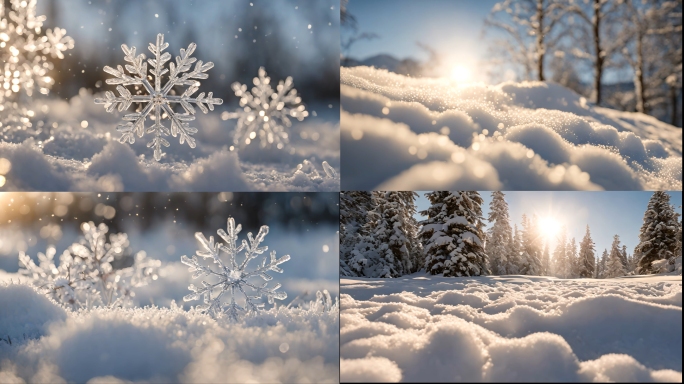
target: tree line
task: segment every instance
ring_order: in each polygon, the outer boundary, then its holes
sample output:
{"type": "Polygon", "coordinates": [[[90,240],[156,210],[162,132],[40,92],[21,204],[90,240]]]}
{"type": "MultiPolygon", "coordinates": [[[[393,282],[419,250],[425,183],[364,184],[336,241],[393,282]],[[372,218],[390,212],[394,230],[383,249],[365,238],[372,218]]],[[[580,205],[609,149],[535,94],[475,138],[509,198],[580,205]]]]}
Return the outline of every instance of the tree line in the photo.
{"type": "Polygon", "coordinates": [[[594,103],[654,115],[675,125],[681,125],[682,53],[682,0],[504,0],[494,6],[485,22],[485,32],[496,34],[490,49],[491,61],[497,72],[501,65],[513,63],[518,70],[519,77],[529,80],[552,80],[589,97],[594,103]],[[606,75],[609,70],[615,73],[631,73],[633,89],[616,89],[606,94],[606,75]],[[586,88],[579,76],[584,72],[590,72],[591,86],[586,88]]]}
{"type": "Polygon", "coordinates": [[[619,235],[614,236],[610,250],[604,249],[601,255],[597,254],[589,225],[579,243],[569,236],[566,228],[560,229],[554,250],[542,235],[538,216],[523,215],[520,228],[510,224],[509,208],[503,192],[493,192],[487,219],[483,217],[482,209],[483,199],[476,191],[436,191],[425,193],[431,205],[420,214],[428,218],[420,222],[416,220],[415,192],[354,191],[341,193],[340,206],[340,275],[393,278],[423,270],[433,275],[454,276],[506,275],[513,274],[551,276],[562,278],[608,278],[630,275],[681,271],[681,255],[682,223],[667,193],[660,191],[653,194],[645,211],[638,244],[630,255],[625,245],[621,244],[619,235]],[[485,219],[489,225],[485,232],[485,219]]]}

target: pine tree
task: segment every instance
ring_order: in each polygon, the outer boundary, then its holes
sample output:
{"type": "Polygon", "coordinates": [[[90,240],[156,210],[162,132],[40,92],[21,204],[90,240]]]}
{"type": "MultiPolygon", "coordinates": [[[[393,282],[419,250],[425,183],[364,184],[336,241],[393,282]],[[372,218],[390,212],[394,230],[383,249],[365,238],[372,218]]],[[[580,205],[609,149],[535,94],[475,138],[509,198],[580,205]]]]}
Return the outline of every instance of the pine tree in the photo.
{"type": "Polygon", "coordinates": [[[539,243],[538,226],[538,221],[535,215],[532,220],[528,219],[526,215],[523,215],[522,220],[521,247],[521,259],[522,263],[521,274],[530,275],[539,275],[542,269],[541,260],[541,248],[539,243]]]}
{"type": "Polygon", "coordinates": [[[510,226],[508,205],[505,199],[505,194],[499,191],[494,191],[492,195],[488,220],[491,225],[487,234],[486,252],[489,259],[491,274],[500,275],[510,274],[509,255],[512,235],[510,226]]]}
{"type": "Polygon", "coordinates": [[[367,221],[368,213],[372,208],[371,193],[364,191],[340,192],[340,275],[345,276],[359,276],[359,272],[363,266],[359,259],[354,263],[350,262],[354,255],[353,253],[359,242],[361,234],[359,231],[363,228],[367,221]],[[356,264],[353,268],[351,264],[356,264]]]}
{"type": "Polygon", "coordinates": [[[509,274],[519,274],[521,270],[522,265],[521,248],[521,237],[517,225],[514,225],[514,229],[513,234],[510,245],[509,252],[509,274]]]}
{"type": "Polygon", "coordinates": [[[373,209],[368,212],[367,221],[359,232],[352,262],[347,264],[360,276],[378,277],[389,278],[398,277],[412,272],[418,267],[414,265],[414,259],[411,253],[414,247],[413,234],[411,209],[412,205],[407,206],[407,197],[405,192],[388,192],[374,191],[371,195],[373,209]]]}
{"type": "Polygon", "coordinates": [[[644,216],[642,225],[639,236],[640,241],[635,250],[641,257],[638,264],[638,268],[637,272],[640,274],[649,274],[658,272],[652,266],[653,262],[659,260],[668,260],[673,259],[673,265],[677,246],[678,220],[673,207],[669,202],[670,198],[668,194],[662,191],[655,191],[651,198],[644,216]]]}
{"type": "Polygon", "coordinates": [[[626,274],[624,266],[621,259],[621,250],[619,236],[615,235],[608,258],[605,275],[607,278],[611,278],[623,276],[626,274]]]}
{"type": "Polygon", "coordinates": [[[620,255],[621,262],[623,263],[623,266],[628,273],[628,263],[626,245],[622,245],[620,255]]]}
{"type": "Polygon", "coordinates": [[[412,267],[408,273],[416,272],[424,267],[424,258],[422,244],[419,235],[419,225],[415,217],[416,212],[415,199],[418,195],[416,192],[408,191],[398,192],[403,203],[403,210],[402,212],[406,235],[408,239],[408,247],[410,259],[412,267]]]}
{"type": "Polygon", "coordinates": [[[432,274],[441,274],[445,276],[476,276],[488,274],[487,259],[483,246],[484,237],[481,206],[482,200],[477,192],[465,191],[450,192],[446,191],[434,191],[426,194],[431,204],[430,208],[420,213],[429,218],[422,222],[423,226],[421,233],[426,257],[425,265],[426,271],[432,274]]]}
{"type": "Polygon", "coordinates": [[[567,251],[567,232],[564,226],[560,232],[557,245],[554,251],[555,275],[561,278],[568,278],[567,251]]]}
{"type": "Polygon", "coordinates": [[[606,265],[608,258],[608,252],[605,248],[604,250],[601,259],[599,271],[599,278],[606,278],[606,265]]]}
{"type": "Polygon", "coordinates": [[[579,260],[577,250],[577,246],[575,238],[573,237],[570,242],[567,254],[568,258],[569,272],[569,278],[575,278],[579,277],[579,260]]]}
{"type": "Polygon", "coordinates": [[[589,226],[587,224],[585,235],[582,240],[580,244],[579,257],[579,278],[590,278],[595,277],[595,268],[594,243],[591,237],[589,226]]]}
{"type": "Polygon", "coordinates": [[[548,276],[552,275],[550,260],[549,246],[547,241],[544,244],[542,260],[542,271],[541,275],[548,276]]]}

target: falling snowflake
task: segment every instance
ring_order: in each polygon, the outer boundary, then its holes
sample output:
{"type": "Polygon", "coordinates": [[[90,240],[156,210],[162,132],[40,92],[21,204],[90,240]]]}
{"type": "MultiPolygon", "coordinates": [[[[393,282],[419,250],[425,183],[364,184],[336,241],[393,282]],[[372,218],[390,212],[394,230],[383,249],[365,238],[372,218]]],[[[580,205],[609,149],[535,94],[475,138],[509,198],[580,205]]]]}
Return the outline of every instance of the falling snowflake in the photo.
{"type": "Polygon", "coordinates": [[[289,137],[286,128],[292,125],[290,118],[294,118],[301,121],[309,115],[301,103],[301,99],[293,87],[292,77],[288,77],[284,82],[281,80],[274,91],[270,84],[270,78],[266,75],[266,71],[261,67],[258,72],[259,77],[253,79],[254,86],[249,93],[247,86],[236,82],[231,85],[236,95],[240,98],[240,109],[227,115],[227,119],[238,119],[233,143],[242,148],[252,142],[258,134],[262,148],[275,146],[279,149],[284,148],[289,142],[289,137]]]}
{"type": "Polygon", "coordinates": [[[54,300],[72,309],[89,308],[98,305],[113,307],[129,304],[134,294],[132,288],[145,285],[151,280],[156,280],[161,261],[146,257],[145,251],[138,252],[134,257],[133,266],[116,269],[111,264],[127,254],[129,243],[126,233],[111,234],[107,243],[108,228],[104,223],[97,226],[91,221],[80,225],[85,237],[72,245],[60,255],[58,267],[53,260],[57,250],[50,246],[45,253],[38,253],[39,265],[35,264],[31,257],[22,252],[19,256],[20,273],[30,279],[32,283],[40,288],[54,300]]]}
{"type": "Polygon", "coordinates": [[[36,0],[10,0],[9,7],[5,7],[6,1],[0,2],[0,58],[2,63],[0,69],[0,128],[3,138],[8,134],[7,130],[16,128],[25,129],[31,126],[30,121],[31,114],[25,107],[36,88],[43,94],[48,94],[55,81],[47,74],[55,67],[48,56],[53,58],[63,59],[65,51],[74,48],[74,40],[67,36],[64,29],[57,28],[53,30],[49,29],[43,33],[42,28],[46,16],[36,16],[36,0]]]}
{"type": "Polygon", "coordinates": [[[169,143],[164,137],[170,134],[174,137],[180,136],[180,144],[187,143],[192,149],[197,145],[192,135],[196,133],[197,129],[189,126],[189,121],[195,120],[195,103],[204,114],[214,109],[214,105],[220,105],[223,101],[218,98],[213,98],[213,92],[201,93],[195,98],[190,97],[199,90],[200,82],[192,79],[208,79],[206,72],[215,65],[211,62],[204,63],[191,56],[196,48],[196,43],[190,43],[187,49],[181,49],[175,64],[171,62],[166,70],[165,65],[171,58],[171,54],[162,52],[168,47],[168,43],[164,43],[164,34],[158,34],[156,44],[149,44],[149,50],[155,56],[145,62],[145,54],[135,55],[137,48],[121,45],[125,55],[124,59],[129,63],[124,68],[119,65],[116,69],[106,65],[104,71],[116,77],[105,80],[108,84],[117,85],[118,97],[111,91],[107,91],[104,98],[95,98],[95,103],[104,105],[107,112],[112,112],[118,107],[119,111],[127,110],[133,102],[139,105],[135,112],[124,116],[125,123],[120,124],[116,129],[122,133],[119,142],[135,143],[135,134],[142,138],[145,133],[154,133],[154,139],[146,145],[154,150],[154,158],[159,162],[163,156],[162,146],[169,147],[169,143]],[[180,96],[175,94],[174,86],[189,86],[180,96]],[[180,104],[186,113],[177,113],[173,111],[174,104],[180,104]],[[171,120],[170,130],[162,124],[161,120],[166,118],[171,120]],[[148,116],[155,122],[146,129],[145,122],[148,116]],[[132,94],[125,86],[135,86],[136,94],[132,94]],[[162,76],[168,73],[168,81],[162,86],[162,76]],[[151,76],[147,75],[147,63],[151,66],[150,72],[151,76]],[[139,86],[143,87],[147,94],[145,95],[139,86]],[[192,64],[197,62],[191,71],[192,64]]]}
{"type": "Polygon", "coordinates": [[[253,301],[265,296],[271,305],[275,299],[282,300],[287,297],[287,293],[277,290],[282,285],[278,284],[271,288],[267,287],[268,282],[273,278],[266,272],[271,271],[280,273],[284,271],[277,266],[291,259],[288,254],[276,260],[276,251],[271,251],[269,261],[265,256],[259,267],[251,271],[247,271],[247,264],[253,259],[268,250],[267,246],[259,247],[269,230],[268,226],[262,226],[255,238],[248,232],[249,243],[243,239],[241,245],[237,246],[238,235],[241,230],[241,224],[236,227],[233,217],[227,219],[227,233],[221,229],[216,232],[226,243],[215,243],[213,235],[207,240],[202,233],[198,232],[194,235],[200,243],[202,249],[197,251],[195,256],[189,258],[184,255],[181,259],[182,263],[188,265],[193,279],[205,276],[213,276],[212,282],[202,281],[201,288],[192,284],[188,287],[193,293],[184,297],[184,301],[197,300],[204,295],[204,305],[198,306],[199,309],[215,318],[220,316],[224,313],[232,320],[237,321],[240,312],[247,312],[252,314],[263,308],[264,304],[253,301]],[[196,256],[203,258],[211,258],[214,264],[218,265],[217,270],[202,265],[196,256]],[[238,290],[242,294],[247,308],[240,306],[236,301],[236,294],[238,290]],[[227,291],[230,295],[230,302],[222,305],[221,298],[227,291]],[[266,282],[261,285],[248,281],[258,276],[266,282]],[[243,262],[238,263],[237,255],[245,250],[243,262]],[[222,250],[227,256],[227,262],[223,261],[219,255],[222,250]],[[246,287],[254,294],[250,297],[245,291],[246,287]]]}

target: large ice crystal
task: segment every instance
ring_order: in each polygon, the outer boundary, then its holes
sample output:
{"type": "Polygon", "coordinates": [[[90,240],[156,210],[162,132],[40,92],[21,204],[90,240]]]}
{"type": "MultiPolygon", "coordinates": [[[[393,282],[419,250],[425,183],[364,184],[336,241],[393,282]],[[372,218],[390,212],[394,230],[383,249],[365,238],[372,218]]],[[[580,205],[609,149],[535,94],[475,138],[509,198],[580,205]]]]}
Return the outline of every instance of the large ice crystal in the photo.
{"type": "Polygon", "coordinates": [[[238,235],[241,230],[241,225],[236,226],[233,217],[227,219],[227,232],[220,229],[216,232],[226,243],[217,243],[211,235],[208,240],[201,232],[197,232],[195,236],[201,247],[191,259],[184,255],[181,258],[182,263],[188,265],[193,279],[201,277],[210,277],[209,281],[203,279],[202,286],[198,287],[192,284],[188,287],[193,293],[185,296],[183,301],[192,301],[204,296],[204,304],[197,307],[202,311],[216,318],[226,314],[232,321],[237,321],[241,311],[253,314],[264,307],[264,303],[255,301],[265,296],[269,304],[273,304],[275,299],[282,300],[288,296],[284,291],[276,291],[282,286],[278,284],[272,287],[267,286],[272,277],[266,273],[270,271],[281,273],[284,271],[277,266],[289,260],[290,256],[286,255],[276,260],[276,252],[271,250],[270,259],[265,257],[256,269],[249,271],[247,267],[250,261],[268,250],[268,246],[259,246],[269,231],[268,226],[262,226],[255,238],[248,232],[248,242],[243,239],[241,245],[237,245],[238,235]],[[217,267],[215,269],[202,264],[197,256],[201,258],[210,258],[217,267]],[[236,300],[236,295],[244,295],[245,306],[240,306],[236,300]],[[262,286],[250,281],[257,277],[265,281],[262,286]],[[244,250],[244,260],[238,264],[237,255],[244,250]],[[221,299],[227,293],[230,297],[230,301],[224,304],[221,299]],[[221,251],[228,257],[225,263],[220,256],[221,251]],[[249,290],[252,295],[248,295],[245,289],[249,290]]]}
{"type": "Polygon", "coordinates": [[[204,113],[223,103],[221,99],[213,97],[213,91],[206,94],[202,92],[195,97],[190,97],[198,91],[200,83],[197,79],[207,79],[209,74],[205,73],[215,65],[211,62],[204,63],[191,56],[196,48],[196,43],[190,43],[187,49],[181,49],[179,54],[166,70],[165,65],[172,57],[170,53],[163,51],[170,45],[164,42],[164,34],[158,34],[156,44],[150,43],[148,48],[154,57],[146,60],[145,54],[136,55],[136,48],[123,44],[122,49],[125,55],[124,59],[129,63],[124,68],[120,65],[115,68],[105,66],[104,71],[116,77],[105,80],[109,84],[116,85],[120,96],[116,96],[113,92],[107,91],[104,98],[95,98],[95,103],[104,105],[108,112],[127,110],[134,103],[138,104],[136,111],[124,116],[125,123],[120,124],[116,129],[121,133],[120,142],[134,143],[136,134],[141,138],[147,133],[154,134],[153,140],[146,145],[150,148],[154,148],[154,158],[159,162],[163,156],[162,147],[169,147],[169,143],[164,137],[170,134],[174,137],[180,136],[180,144],[186,143],[192,148],[196,147],[195,139],[191,136],[199,130],[189,126],[189,122],[195,120],[195,105],[204,113]],[[189,86],[181,95],[175,94],[174,86],[189,86]],[[176,104],[182,105],[184,113],[178,113],[173,110],[176,104]],[[154,121],[153,125],[146,128],[144,123],[148,117],[154,121]],[[169,119],[171,123],[170,129],[162,124],[162,119],[169,119]],[[133,93],[125,86],[135,86],[137,93],[133,93]],[[162,87],[162,77],[168,73],[167,81],[162,87]],[[151,66],[148,77],[147,64],[151,66]]]}
{"type": "Polygon", "coordinates": [[[289,136],[286,129],[292,126],[290,117],[301,121],[308,116],[308,112],[301,103],[301,98],[293,87],[293,80],[290,76],[284,81],[280,81],[275,90],[270,85],[271,78],[267,76],[264,68],[260,66],[257,77],[253,79],[254,86],[249,92],[247,85],[236,82],[231,85],[236,95],[240,98],[240,109],[227,115],[229,119],[237,119],[237,125],[234,137],[234,143],[240,147],[244,147],[259,137],[262,148],[269,148],[274,145],[279,149],[284,148],[289,142],[289,136]]]}
{"type": "Polygon", "coordinates": [[[111,263],[124,256],[130,245],[126,233],[111,234],[107,240],[108,227],[102,223],[97,226],[91,221],[80,225],[85,237],[72,245],[59,257],[59,265],[55,264],[56,249],[50,245],[45,253],[38,253],[39,264],[35,264],[31,257],[23,252],[19,254],[20,273],[29,278],[31,282],[56,301],[72,309],[87,308],[102,305],[108,307],[124,306],[130,303],[131,299],[135,295],[132,288],[145,285],[151,280],[156,280],[161,261],[146,257],[145,251],[138,252],[134,257],[133,266],[115,269],[111,263]]]}

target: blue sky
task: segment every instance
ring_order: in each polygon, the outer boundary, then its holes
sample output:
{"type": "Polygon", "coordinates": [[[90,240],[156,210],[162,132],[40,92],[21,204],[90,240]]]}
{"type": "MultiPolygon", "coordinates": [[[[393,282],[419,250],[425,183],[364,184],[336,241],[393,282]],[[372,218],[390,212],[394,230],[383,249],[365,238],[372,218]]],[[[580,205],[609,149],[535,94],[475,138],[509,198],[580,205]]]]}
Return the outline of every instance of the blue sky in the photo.
{"type": "MultiPolygon", "coordinates": [[[[357,20],[360,32],[371,32],[381,35],[379,39],[357,42],[350,51],[350,57],[364,58],[380,53],[387,53],[402,59],[410,57],[426,60],[429,55],[417,46],[416,42],[427,43],[439,52],[448,52],[450,61],[477,69],[478,63],[485,55],[487,48],[481,37],[483,21],[497,0],[464,1],[440,0],[417,1],[413,0],[350,0],[348,10],[357,20]]],[[[344,30],[341,33],[344,38],[350,31],[344,30]]]]}
{"type": "MultiPolygon", "coordinates": [[[[643,216],[652,192],[545,192],[526,191],[522,192],[504,192],[509,206],[512,223],[520,225],[522,213],[530,216],[535,213],[540,217],[553,217],[560,223],[567,226],[571,237],[575,237],[578,244],[584,234],[586,225],[588,224],[598,253],[611,246],[613,235],[619,234],[622,244],[626,245],[630,255],[638,242],[638,235],[642,222],[643,216]]],[[[682,191],[669,192],[671,199],[671,203],[677,207],[677,212],[682,213],[682,191]]],[[[418,211],[426,209],[429,205],[429,201],[425,197],[425,192],[418,192],[419,196],[416,202],[418,211]]],[[[491,192],[479,192],[484,199],[483,210],[485,219],[488,215],[491,192]]],[[[418,214],[419,221],[424,218],[418,214]]]]}
{"type": "MultiPolygon", "coordinates": [[[[356,18],[359,32],[377,33],[381,38],[356,42],[348,53],[350,57],[361,59],[383,53],[402,59],[410,57],[421,60],[427,60],[430,54],[418,47],[417,42],[427,43],[443,56],[445,63],[438,72],[443,76],[450,76],[453,68],[460,66],[467,68],[470,73],[467,78],[471,80],[488,82],[487,75],[481,70],[488,57],[488,48],[492,38],[501,37],[504,33],[489,29],[483,37],[484,21],[498,0],[349,0],[348,12],[356,18]]],[[[631,75],[629,70],[618,72],[611,70],[604,74],[604,82],[631,81],[631,75]]],[[[347,28],[342,28],[341,35],[343,41],[354,32],[347,28]]],[[[587,77],[587,82],[591,73],[579,67],[579,75],[587,77]]]]}

